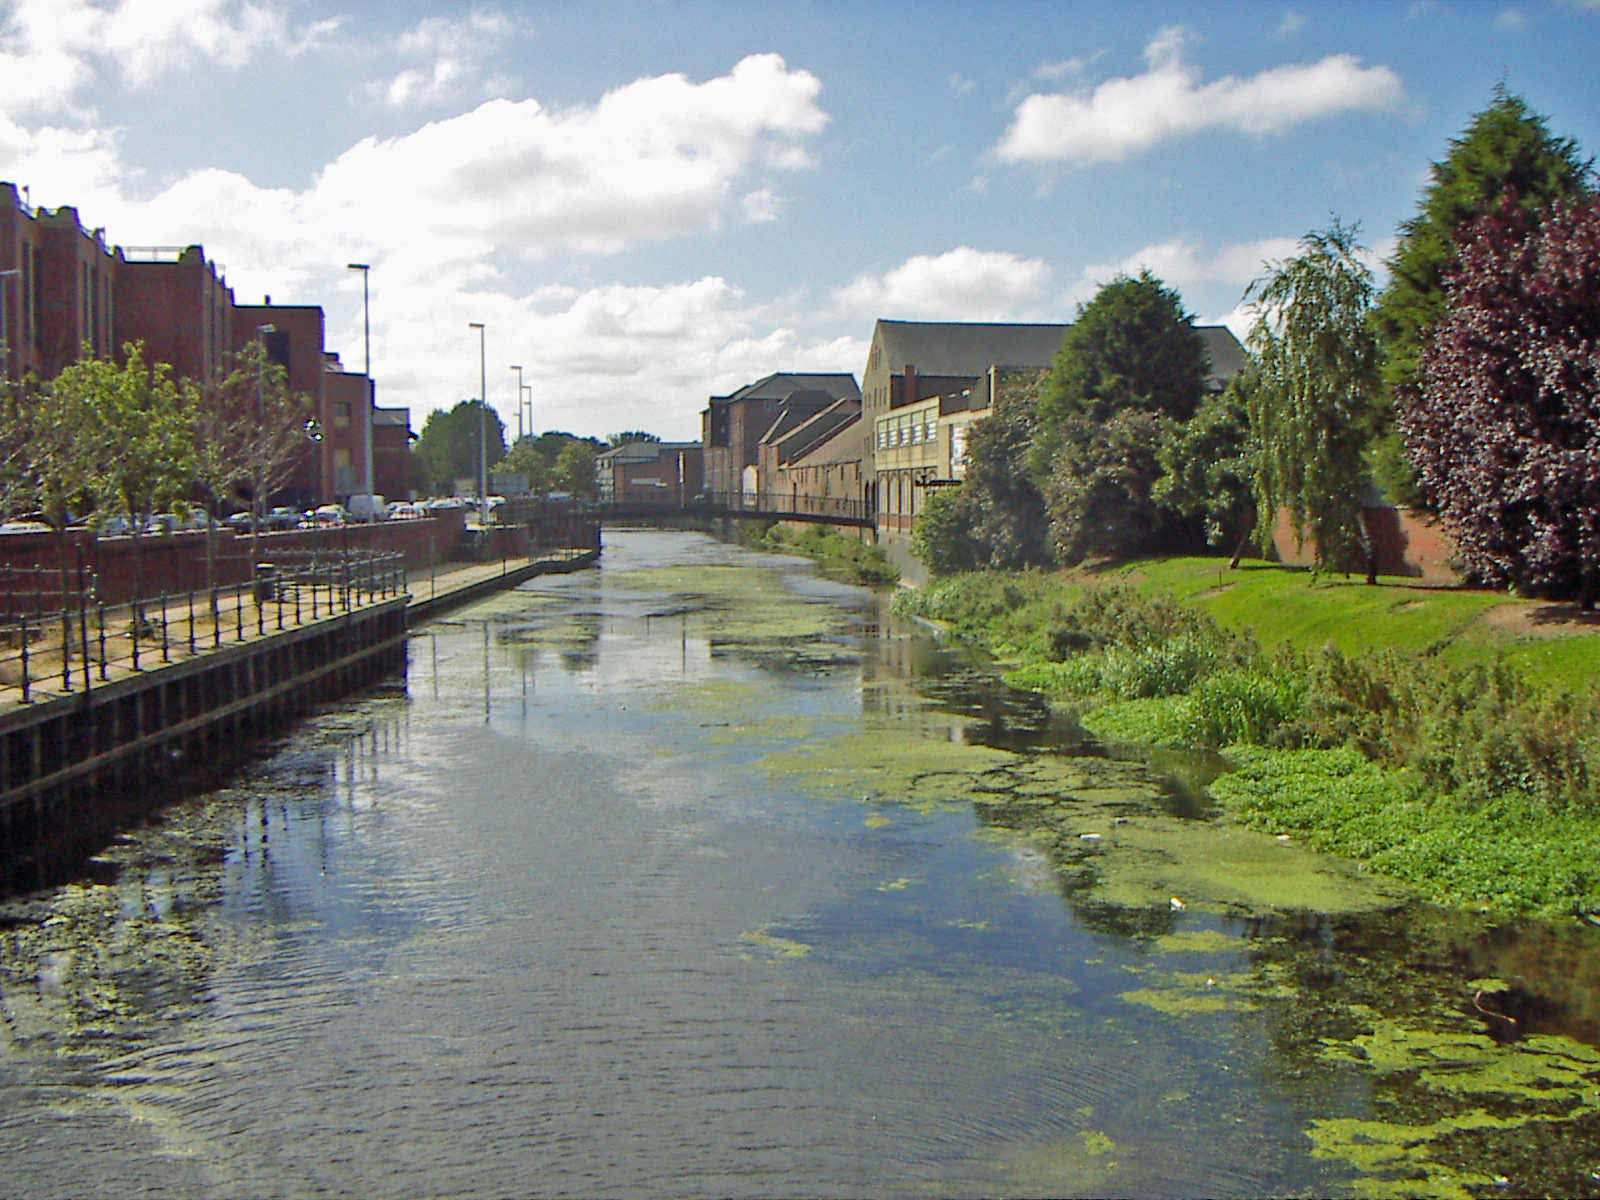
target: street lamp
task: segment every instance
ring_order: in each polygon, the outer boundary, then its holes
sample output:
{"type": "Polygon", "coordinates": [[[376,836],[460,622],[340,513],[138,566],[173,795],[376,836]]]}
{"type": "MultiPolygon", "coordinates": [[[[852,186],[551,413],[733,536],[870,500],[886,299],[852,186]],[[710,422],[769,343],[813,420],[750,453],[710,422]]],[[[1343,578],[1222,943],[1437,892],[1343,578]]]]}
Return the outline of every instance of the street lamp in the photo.
{"type": "Polygon", "coordinates": [[[471,322],[469,328],[478,329],[480,336],[480,400],[479,423],[479,475],[480,529],[486,529],[488,525],[488,504],[486,450],[486,328],[483,323],[471,322]]]}
{"type": "Polygon", "coordinates": [[[8,290],[6,280],[13,277],[21,279],[22,273],[21,269],[12,269],[0,270],[0,382],[9,382],[9,368],[10,346],[7,302],[8,290]]]}
{"type": "Polygon", "coordinates": [[[374,401],[370,354],[370,324],[369,265],[362,263],[349,263],[347,269],[361,271],[363,276],[364,371],[366,382],[367,410],[364,415],[364,472],[365,490],[369,495],[374,492],[372,430],[374,401]]]}
{"type": "Polygon", "coordinates": [[[524,386],[522,374],[523,368],[519,365],[512,365],[509,369],[516,370],[518,377],[518,442],[524,437],[523,415],[521,399],[524,386]]]}

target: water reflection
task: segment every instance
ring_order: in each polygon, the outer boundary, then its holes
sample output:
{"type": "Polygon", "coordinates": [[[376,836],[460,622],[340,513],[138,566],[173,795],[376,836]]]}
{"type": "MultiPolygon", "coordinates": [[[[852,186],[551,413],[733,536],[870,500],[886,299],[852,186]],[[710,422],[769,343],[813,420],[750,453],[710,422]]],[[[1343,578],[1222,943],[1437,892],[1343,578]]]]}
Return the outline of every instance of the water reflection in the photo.
{"type": "Polygon", "coordinates": [[[431,626],[413,641],[406,696],[380,695],[318,717],[244,777],[118,842],[113,881],[44,893],[5,910],[1,939],[0,1149],[24,1194],[136,1194],[129,1183],[174,1195],[433,1194],[1340,1194],[1409,1173],[1435,1194],[1500,1175],[1510,1186],[1579,1193],[1596,1144],[1578,1046],[1596,1034],[1593,940],[1580,932],[1502,929],[1371,899],[1365,880],[1328,877],[1323,915],[1287,915],[1259,897],[1294,849],[1221,839],[1200,798],[1212,764],[1098,747],[1072,720],[1001,687],[970,658],[886,620],[872,595],[692,534],[630,533],[611,538],[604,570],[547,579],[431,626]],[[1438,1048],[1468,1086],[1451,1091],[1398,1053],[1402,1034],[1438,1048]],[[1430,1131],[1395,1150],[1396,1127],[1430,1131]],[[1492,1092],[1508,1080],[1546,1094],[1492,1092]],[[1520,1045],[1541,1057],[1492,1057],[1520,1045]]]}

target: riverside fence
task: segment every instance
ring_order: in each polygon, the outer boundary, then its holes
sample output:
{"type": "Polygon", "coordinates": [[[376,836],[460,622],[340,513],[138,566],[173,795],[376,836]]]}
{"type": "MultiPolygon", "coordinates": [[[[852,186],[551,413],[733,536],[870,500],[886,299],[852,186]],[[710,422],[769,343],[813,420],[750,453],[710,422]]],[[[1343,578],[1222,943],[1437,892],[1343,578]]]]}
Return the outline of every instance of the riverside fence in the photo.
{"type": "Polygon", "coordinates": [[[150,588],[116,604],[103,601],[95,573],[80,562],[70,570],[0,564],[0,599],[6,610],[0,617],[0,704],[31,704],[43,693],[58,695],[91,691],[117,675],[166,664],[272,632],[279,632],[406,593],[405,556],[400,552],[361,550],[279,551],[270,562],[241,564],[219,555],[219,573],[254,576],[249,583],[179,591],[150,588]]]}

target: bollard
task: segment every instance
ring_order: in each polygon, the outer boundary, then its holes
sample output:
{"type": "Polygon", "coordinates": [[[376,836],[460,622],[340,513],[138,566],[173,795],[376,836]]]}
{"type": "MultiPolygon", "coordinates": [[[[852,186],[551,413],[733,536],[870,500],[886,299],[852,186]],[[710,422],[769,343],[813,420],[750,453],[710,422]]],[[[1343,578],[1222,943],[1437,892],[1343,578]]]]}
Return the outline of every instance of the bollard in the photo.
{"type": "Polygon", "coordinates": [[[137,597],[130,606],[132,655],[131,659],[132,669],[136,671],[140,669],[139,664],[139,605],[137,597]]]}
{"type": "Polygon", "coordinates": [[[161,614],[162,658],[163,663],[170,663],[169,625],[167,619],[167,606],[168,598],[167,593],[164,588],[160,594],[161,614]]]}
{"type": "Polygon", "coordinates": [[[101,681],[106,682],[109,678],[109,671],[106,646],[105,606],[102,602],[97,605],[97,623],[101,681]]]}

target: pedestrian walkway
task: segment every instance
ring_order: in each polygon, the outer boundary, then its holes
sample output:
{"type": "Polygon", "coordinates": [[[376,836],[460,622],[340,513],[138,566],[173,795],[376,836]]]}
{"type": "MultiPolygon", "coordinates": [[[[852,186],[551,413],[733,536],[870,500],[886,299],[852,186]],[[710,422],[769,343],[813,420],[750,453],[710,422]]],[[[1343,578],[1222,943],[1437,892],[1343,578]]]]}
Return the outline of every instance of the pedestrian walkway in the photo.
{"type": "Polygon", "coordinates": [[[404,593],[417,616],[424,617],[544,570],[560,569],[586,553],[579,550],[552,550],[534,559],[512,559],[481,563],[446,563],[424,571],[349,579],[285,581],[264,589],[259,603],[252,585],[217,589],[215,601],[205,592],[153,598],[136,605],[82,606],[76,611],[7,624],[0,632],[0,712],[83,693],[125,678],[275,636],[281,632],[344,619],[351,613],[392,602],[404,593]]]}

